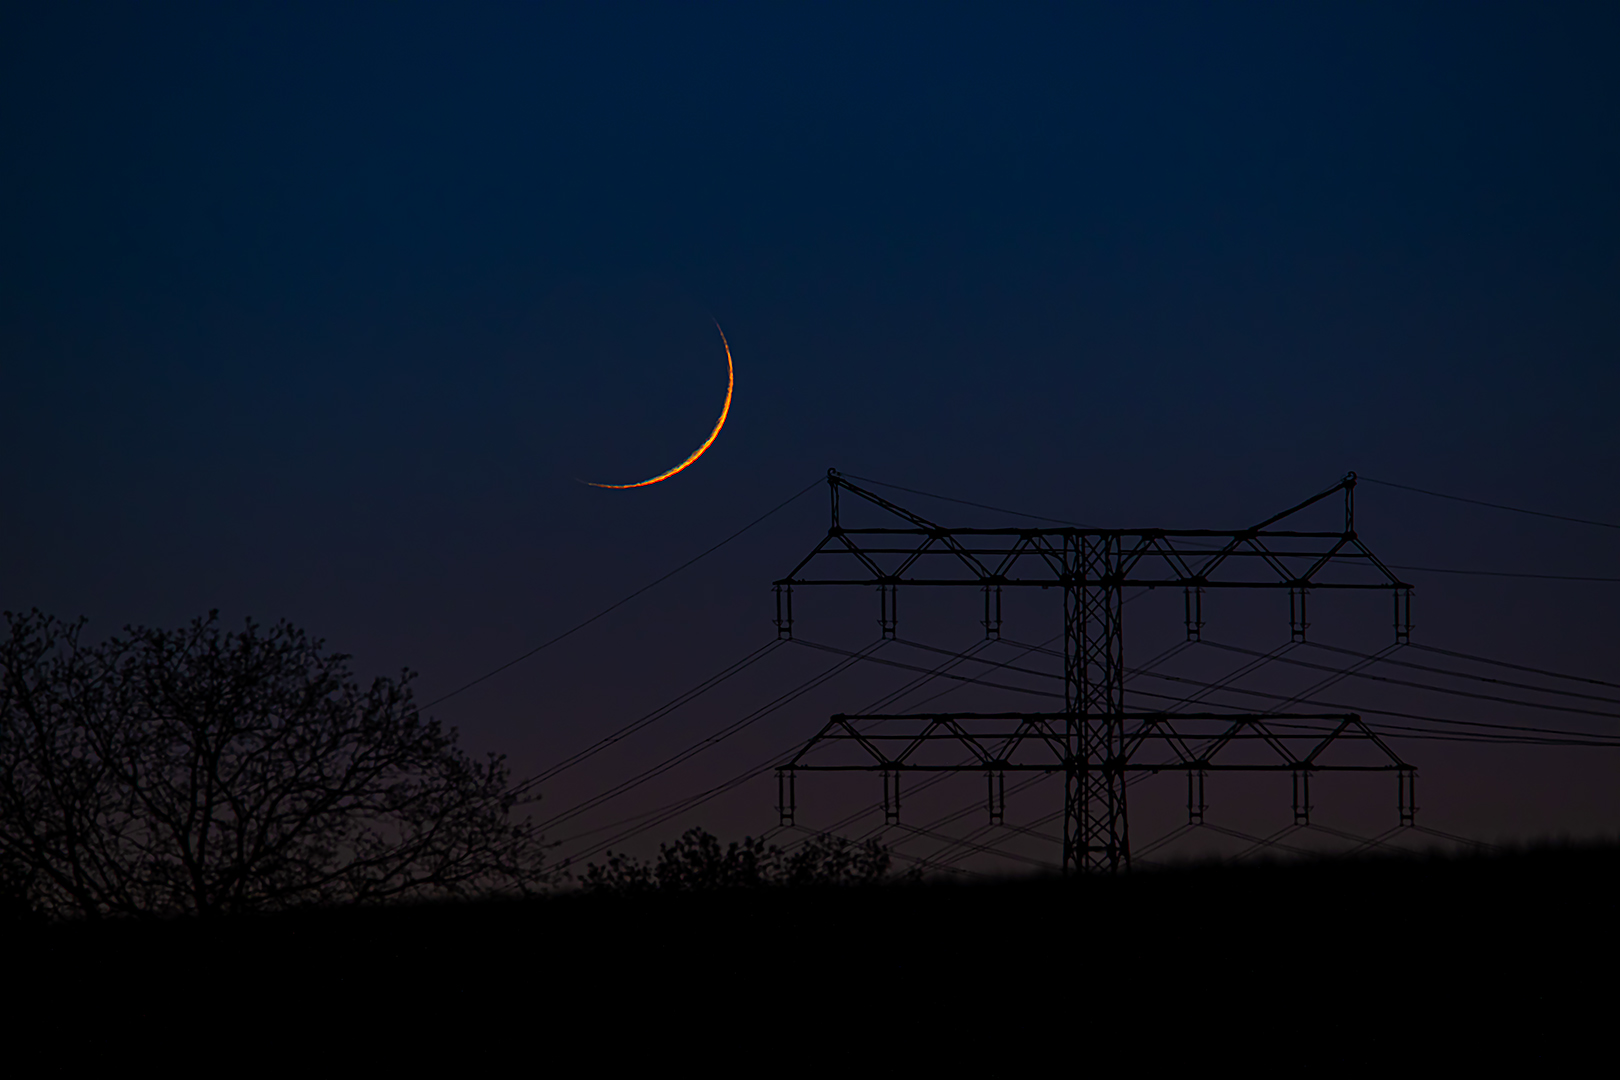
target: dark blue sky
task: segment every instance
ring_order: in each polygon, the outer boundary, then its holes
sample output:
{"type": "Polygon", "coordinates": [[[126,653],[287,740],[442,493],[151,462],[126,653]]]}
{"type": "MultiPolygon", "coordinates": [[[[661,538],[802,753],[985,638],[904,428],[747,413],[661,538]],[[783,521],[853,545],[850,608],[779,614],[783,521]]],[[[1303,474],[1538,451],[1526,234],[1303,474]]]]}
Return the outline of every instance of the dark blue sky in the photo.
{"type": "MultiPolygon", "coordinates": [[[[1620,18],[1611,5],[1366,4],[810,5],[793,12],[757,5],[56,5],[6,4],[0,19],[0,318],[3,607],[89,615],[94,629],[222,613],[293,618],[376,670],[416,667],[431,698],[562,630],[682,561],[807,484],[828,466],[931,491],[1097,523],[1237,527],[1332,483],[1346,472],[1603,520],[1620,520],[1615,409],[1620,332],[1620,18]],[[725,386],[711,316],[724,325],[737,359],[732,422],[700,464],[658,488],[609,493],[575,479],[638,480],[678,462],[709,430],[725,386]]],[[[768,639],[768,587],[824,529],[819,495],[580,636],[438,709],[477,747],[502,746],[526,772],[768,639]]],[[[1529,663],[1613,677],[1615,587],[1415,576],[1428,641],[1529,663]]],[[[1390,563],[1614,576],[1614,535],[1364,487],[1361,530],[1390,563]]],[[[1584,780],[1498,755],[1450,773],[1450,812],[1484,832],[1589,831],[1611,820],[1609,758],[1584,780]],[[1522,767],[1536,773],[1528,795],[1493,817],[1493,789],[1522,767]]],[[[646,755],[688,744],[754,690],[677,723],[646,755]]],[[[850,699],[833,694],[761,738],[778,744],[850,699]]],[[[772,819],[764,796],[723,811],[718,824],[755,831],[772,819]]],[[[728,773],[724,761],[670,781],[669,799],[728,773]]],[[[971,640],[971,626],[930,628],[954,646],[971,640]]],[[[633,754],[583,785],[633,769],[633,754]]]]}

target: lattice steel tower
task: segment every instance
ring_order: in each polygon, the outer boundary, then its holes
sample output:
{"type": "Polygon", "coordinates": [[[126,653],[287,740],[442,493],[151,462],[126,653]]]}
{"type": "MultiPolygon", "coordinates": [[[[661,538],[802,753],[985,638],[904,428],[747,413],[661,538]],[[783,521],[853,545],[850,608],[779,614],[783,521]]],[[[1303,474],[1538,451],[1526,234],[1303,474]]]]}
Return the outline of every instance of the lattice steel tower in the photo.
{"type": "Polygon", "coordinates": [[[1126,586],[1182,587],[1188,640],[1200,640],[1203,593],[1209,589],[1287,589],[1292,640],[1305,641],[1307,594],[1320,589],[1386,590],[1392,595],[1396,643],[1411,635],[1411,589],[1358,540],[1354,528],[1354,474],[1293,507],[1242,530],[944,528],[828,471],[832,518],[827,536],[786,576],[775,583],[778,635],[792,637],[793,590],[810,584],[876,587],[882,636],[895,637],[899,586],[976,587],[984,593],[986,635],[1000,636],[1002,589],[1009,587],[1061,588],[1064,599],[1064,711],[835,715],[778,773],[781,820],[793,823],[797,772],[866,771],[882,773],[887,821],[898,821],[900,775],[908,771],[982,771],[989,780],[991,822],[1000,822],[1005,772],[1062,772],[1065,779],[1063,868],[1114,871],[1130,866],[1126,780],[1130,773],[1186,769],[1190,821],[1202,821],[1204,777],[1211,771],[1288,771],[1293,775],[1295,823],[1309,824],[1311,774],[1328,771],[1396,773],[1401,824],[1413,823],[1416,773],[1355,714],[1306,713],[1146,712],[1126,709],[1122,605],[1126,586]],[[1344,528],[1334,531],[1284,530],[1278,523],[1342,491],[1344,528]],[[845,528],[840,521],[840,493],[851,494],[901,520],[895,527],[845,528]],[[1337,761],[1333,754],[1351,743],[1370,750],[1375,760],[1337,761]],[[1135,754],[1147,744],[1171,750],[1170,761],[1139,762],[1135,754]],[[853,752],[856,760],[819,764],[811,755],[830,748],[853,752]],[[942,762],[928,754],[943,748],[967,752],[967,764],[942,762]],[[834,561],[846,569],[811,578],[810,571],[834,561]],[[1265,760],[1233,761],[1240,751],[1259,752],[1265,760]]]}

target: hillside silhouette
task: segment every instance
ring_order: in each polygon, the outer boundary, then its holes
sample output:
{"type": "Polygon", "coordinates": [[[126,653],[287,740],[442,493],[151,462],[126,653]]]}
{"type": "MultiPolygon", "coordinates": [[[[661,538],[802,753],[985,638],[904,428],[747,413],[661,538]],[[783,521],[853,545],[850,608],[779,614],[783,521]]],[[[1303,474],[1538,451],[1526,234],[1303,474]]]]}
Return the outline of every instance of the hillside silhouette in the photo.
{"type": "Polygon", "coordinates": [[[525,899],[315,909],[214,919],[112,920],[46,925],[13,920],[8,929],[13,978],[33,989],[19,1010],[47,1031],[65,1032],[87,1022],[144,1032],[181,1014],[207,1031],[252,1019],[294,1040],[321,1036],[333,1023],[394,1038],[413,1024],[445,1025],[445,1030],[549,1031],[558,1039],[624,1039],[627,1054],[655,1032],[684,1031],[763,1051],[792,1035],[817,1056],[835,1051],[839,1024],[905,1022],[929,1048],[969,1037],[960,1025],[1011,1017],[1076,1018],[1140,1036],[1167,1022],[1182,1033],[1233,1024],[1248,1039],[1275,1025],[1326,1024],[1341,1030],[1344,1061],[1367,1060],[1411,1024],[1450,1025],[1509,1009],[1519,1021],[1556,1013],[1566,1022],[1608,998],[1593,980],[1617,955],[1611,897],[1620,881],[1620,845],[1541,847],[1501,854],[1183,867],[1108,879],[1021,878],[969,884],[912,881],[885,885],[575,891],[525,899]]]}

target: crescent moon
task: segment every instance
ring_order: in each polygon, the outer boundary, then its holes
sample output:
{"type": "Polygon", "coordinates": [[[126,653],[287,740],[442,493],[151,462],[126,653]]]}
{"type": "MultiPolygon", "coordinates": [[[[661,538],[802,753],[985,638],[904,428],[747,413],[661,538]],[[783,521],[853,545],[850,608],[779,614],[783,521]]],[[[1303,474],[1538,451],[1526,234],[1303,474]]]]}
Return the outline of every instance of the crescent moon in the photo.
{"type": "Polygon", "coordinates": [[[728,385],[721,413],[714,428],[708,437],[693,453],[680,463],[665,472],[646,480],[635,483],[620,485],[581,481],[589,486],[609,489],[624,490],[648,486],[667,480],[696,462],[714,443],[727,420],[734,390],[734,368],[728,342],[717,321],[716,328],[720,335],[727,360],[728,376],[728,385]]]}

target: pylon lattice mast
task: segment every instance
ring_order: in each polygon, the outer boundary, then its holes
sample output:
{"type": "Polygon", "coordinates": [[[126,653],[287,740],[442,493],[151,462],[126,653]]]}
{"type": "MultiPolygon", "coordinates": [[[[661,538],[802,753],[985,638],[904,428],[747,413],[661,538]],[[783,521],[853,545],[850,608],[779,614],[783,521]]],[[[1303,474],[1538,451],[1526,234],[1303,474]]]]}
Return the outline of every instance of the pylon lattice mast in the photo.
{"type": "Polygon", "coordinates": [[[1295,823],[1308,824],[1310,775],[1326,771],[1396,772],[1401,823],[1413,821],[1415,772],[1355,714],[1287,713],[1142,712],[1126,710],[1123,605],[1126,586],[1182,587],[1188,640],[1200,640],[1203,594],[1210,589],[1287,589],[1292,641],[1306,640],[1306,595],[1315,590],[1384,590],[1392,595],[1396,643],[1410,639],[1412,586],[1399,579],[1358,539],[1354,527],[1354,473],[1332,487],[1247,529],[944,528],[828,470],[832,518],[827,536],[775,586],[778,636],[792,637],[793,589],[809,586],[864,586],[878,589],[881,633],[895,637],[899,586],[976,587],[984,593],[986,636],[1000,636],[1002,589],[1013,587],[1061,588],[1063,596],[1065,706],[1062,712],[1027,712],[836,715],[778,772],[781,815],[791,825],[795,809],[795,777],[801,771],[873,771],[882,773],[886,819],[898,821],[900,774],[909,771],[983,771],[989,780],[991,822],[1000,821],[1004,799],[997,799],[1005,772],[1062,772],[1065,778],[1064,869],[1117,871],[1130,865],[1126,783],[1129,773],[1187,770],[1190,821],[1203,819],[1203,778],[1210,771],[1288,771],[1293,774],[1295,823]],[[1288,518],[1343,492],[1344,528],[1328,532],[1282,528],[1288,518]],[[840,495],[853,496],[900,520],[889,527],[845,528],[840,519],[840,495]],[[1349,742],[1372,748],[1375,760],[1341,764],[1324,755],[1349,742]],[[1145,745],[1169,748],[1171,761],[1139,762],[1134,757],[1145,745]],[[827,764],[811,757],[830,748],[853,751],[856,759],[827,764]],[[949,764],[929,756],[946,748],[968,755],[949,764]],[[1232,760],[1246,750],[1261,752],[1265,760],[1232,760]]]}

